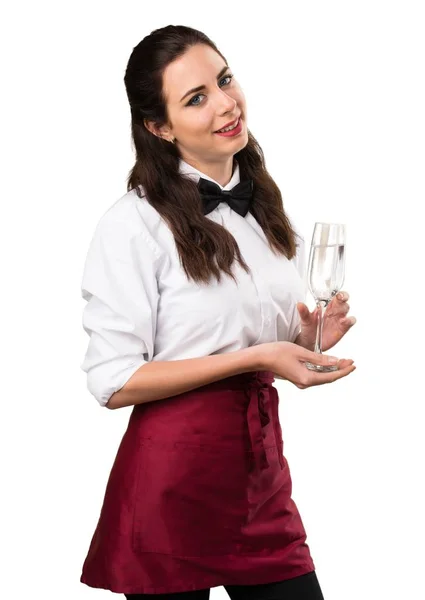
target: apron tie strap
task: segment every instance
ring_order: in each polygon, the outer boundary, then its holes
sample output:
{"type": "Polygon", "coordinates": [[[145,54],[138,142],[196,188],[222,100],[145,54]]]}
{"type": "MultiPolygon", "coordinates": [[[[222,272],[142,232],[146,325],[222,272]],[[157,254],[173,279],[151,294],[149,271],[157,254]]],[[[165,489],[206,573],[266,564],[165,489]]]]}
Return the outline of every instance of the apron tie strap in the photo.
{"type": "MultiPolygon", "coordinates": [[[[249,401],[247,415],[249,433],[254,459],[259,465],[260,470],[269,468],[270,466],[264,444],[264,437],[263,428],[270,422],[270,418],[265,409],[264,404],[264,400],[265,394],[269,394],[269,388],[267,383],[260,382],[257,378],[248,383],[249,391],[249,401]]],[[[278,451],[279,460],[281,471],[284,467],[278,427],[278,417],[277,402],[272,401],[270,404],[273,423],[273,428],[275,440],[278,451]]]]}

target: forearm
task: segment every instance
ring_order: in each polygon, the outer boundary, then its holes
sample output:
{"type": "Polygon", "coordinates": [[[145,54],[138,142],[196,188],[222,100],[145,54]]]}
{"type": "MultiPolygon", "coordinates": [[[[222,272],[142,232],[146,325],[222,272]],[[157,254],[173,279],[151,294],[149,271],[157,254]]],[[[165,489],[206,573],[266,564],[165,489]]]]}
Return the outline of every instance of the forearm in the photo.
{"type": "Polygon", "coordinates": [[[251,371],[266,370],[264,362],[265,354],[261,344],[233,352],[197,358],[171,361],[152,361],[141,366],[118,392],[113,394],[106,405],[109,409],[114,409],[164,399],[231,376],[251,371]]]}

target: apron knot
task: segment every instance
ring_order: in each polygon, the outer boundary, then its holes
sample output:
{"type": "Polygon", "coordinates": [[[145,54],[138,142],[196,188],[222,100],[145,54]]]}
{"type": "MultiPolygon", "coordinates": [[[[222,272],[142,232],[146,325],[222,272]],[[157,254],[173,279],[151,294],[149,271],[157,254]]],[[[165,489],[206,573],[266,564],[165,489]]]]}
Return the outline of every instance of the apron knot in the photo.
{"type": "MultiPolygon", "coordinates": [[[[260,470],[266,469],[270,467],[264,443],[265,434],[263,428],[270,423],[270,417],[264,404],[265,396],[269,397],[269,382],[265,381],[260,378],[255,378],[248,382],[248,390],[249,400],[247,414],[248,427],[254,462],[258,463],[260,470]]],[[[273,401],[270,405],[272,413],[273,427],[275,440],[277,448],[281,470],[283,469],[283,463],[282,450],[280,447],[278,429],[278,418],[277,403],[273,401]]]]}

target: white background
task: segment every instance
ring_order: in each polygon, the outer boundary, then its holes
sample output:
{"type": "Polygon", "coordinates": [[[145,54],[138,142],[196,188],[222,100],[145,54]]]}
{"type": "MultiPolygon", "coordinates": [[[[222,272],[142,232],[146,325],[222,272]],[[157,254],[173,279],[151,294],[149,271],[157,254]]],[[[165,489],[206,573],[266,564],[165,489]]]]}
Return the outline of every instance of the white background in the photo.
{"type": "MultiPolygon", "coordinates": [[[[201,29],[218,44],[247,95],[249,127],[265,151],[268,168],[282,190],[285,205],[309,242],[315,220],[346,222],[348,230],[346,283],[357,324],[331,353],[356,360],[356,373],[334,384],[302,390],[277,379],[281,402],[280,414],[293,482],[293,495],[302,515],[325,600],[424,598],[424,478],[423,405],[424,334],[422,285],[424,273],[423,228],[425,145],[425,4],[411,1],[261,2],[256,6],[243,2],[74,2],[11,2],[3,9],[0,41],[2,62],[1,159],[2,384],[1,439],[2,480],[0,537],[2,571],[0,593],[5,599],[39,598],[69,600],[111,597],[109,591],[92,589],[79,582],[82,564],[99,514],[107,478],[131,409],[102,410],[86,388],[85,375],[79,368],[89,341],[80,323],[84,303],[79,290],[84,260],[96,223],[105,210],[125,192],[125,180],[133,161],[130,140],[130,116],[122,77],[132,48],[154,29],[170,24],[184,24],[201,29]]],[[[211,591],[211,599],[228,598],[225,589],[219,586],[211,591]]]]}

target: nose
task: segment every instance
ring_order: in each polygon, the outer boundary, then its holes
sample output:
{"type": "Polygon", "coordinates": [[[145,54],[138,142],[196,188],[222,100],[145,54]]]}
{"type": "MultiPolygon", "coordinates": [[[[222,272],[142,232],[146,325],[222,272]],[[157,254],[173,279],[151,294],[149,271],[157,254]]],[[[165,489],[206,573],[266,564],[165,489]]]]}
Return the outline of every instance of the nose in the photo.
{"type": "Polygon", "coordinates": [[[237,101],[226,93],[225,91],[220,89],[218,92],[218,100],[217,98],[218,111],[217,109],[218,114],[224,114],[229,112],[233,112],[237,104],[237,101]]]}

